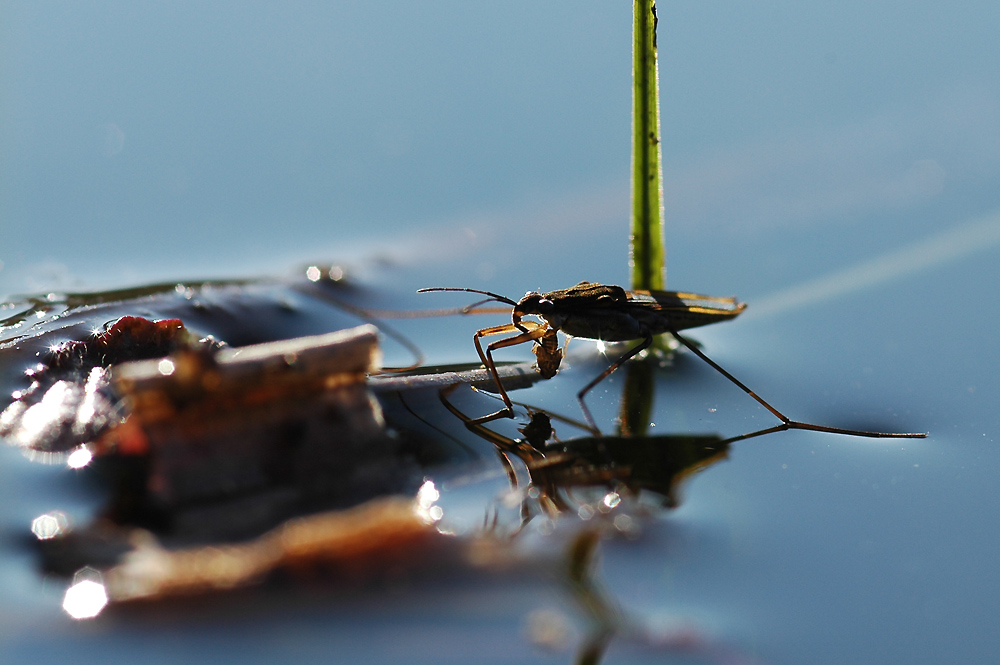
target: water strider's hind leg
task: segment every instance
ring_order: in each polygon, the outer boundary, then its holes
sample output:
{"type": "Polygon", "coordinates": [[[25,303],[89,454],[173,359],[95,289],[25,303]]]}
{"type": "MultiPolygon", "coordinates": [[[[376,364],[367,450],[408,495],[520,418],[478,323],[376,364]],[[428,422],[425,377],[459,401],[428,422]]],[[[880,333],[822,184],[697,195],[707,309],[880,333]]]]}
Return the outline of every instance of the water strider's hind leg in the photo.
{"type": "Polygon", "coordinates": [[[758,436],[763,433],[793,429],[797,429],[874,438],[925,438],[927,433],[892,433],[845,429],[799,422],[790,419],[772,406],[726,370],[712,360],[692,342],[681,336],[674,330],[668,331],[681,343],[763,406],[783,423],[780,425],[735,439],[736,440],[758,436]]]}

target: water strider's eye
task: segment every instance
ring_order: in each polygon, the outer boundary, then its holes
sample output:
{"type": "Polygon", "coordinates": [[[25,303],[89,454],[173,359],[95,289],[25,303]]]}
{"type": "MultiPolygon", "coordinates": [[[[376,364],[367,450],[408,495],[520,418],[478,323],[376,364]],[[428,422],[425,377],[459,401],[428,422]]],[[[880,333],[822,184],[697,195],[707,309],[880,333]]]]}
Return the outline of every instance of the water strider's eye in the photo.
{"type": "Polygon", "coordinates": [[[555,304],[551,300],[545,299],[541,299],[538,301],[537,308],[539,313],[544,314],[552,312],[555,308],[555,304]]]}

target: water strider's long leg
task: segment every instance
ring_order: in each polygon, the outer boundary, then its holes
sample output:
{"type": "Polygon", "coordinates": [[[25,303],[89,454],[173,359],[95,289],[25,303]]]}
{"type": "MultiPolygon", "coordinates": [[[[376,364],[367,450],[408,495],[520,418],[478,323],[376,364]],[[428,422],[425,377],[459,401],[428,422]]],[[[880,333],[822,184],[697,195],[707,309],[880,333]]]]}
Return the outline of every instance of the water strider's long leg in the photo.
{"type": "Polygon", "coordinates": [[[482,337],[512,332],[519,329],[512,323],[479,330],[474,334],[474,342],[478,353],[485,367],[492,376],[505,405],[504,409],[472,421],[478,424],[488,422],[503,417],[514,417],[513,406],[500,379],[491,353],[496,350],[536,340],[544,335],[549,326],[525,321],[521,326],[528,326],[528,330],[512,337],[497,341],[488,345],[484,353],[479,340],[482,337]]]}
{"type": "Polygon", "coordinates": [[[598,433],[600,432],[584,400],[585,395],[600,382],[626,362],[651,345],[653,339],[652,335],[648,335],[641,343],[623,355],[603,372],[590,382],[582,389],[578,392],[577,397],[586,420],[592,431],[598,433]]]}
{"type": "Polygon", "coordinates": [[[925,438],[927,433],[890,433],[855,430],[810,424],[791,420],[760,397],[726,370],[712,360],[693,343],[680,335],[674,330],[668,331],[681,343],[763,406],[781,421],[781,425],[737,438],[732,440],[738,440],[773,432],[791,429],[797,429],[874,438],[925,438]]]}

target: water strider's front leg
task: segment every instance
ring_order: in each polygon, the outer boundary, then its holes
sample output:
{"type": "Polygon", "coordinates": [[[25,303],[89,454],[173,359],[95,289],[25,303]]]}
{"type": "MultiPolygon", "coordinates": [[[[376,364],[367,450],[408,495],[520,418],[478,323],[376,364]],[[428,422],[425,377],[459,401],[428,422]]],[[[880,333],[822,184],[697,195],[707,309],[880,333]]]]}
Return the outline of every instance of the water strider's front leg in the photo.
{"type": "Polygon", "coordinates": [[[479,330],[474,334],[474,342],[478,353],[485,367],[490,373],[505,404],[505,408],[483,417],[470,421],[476,424],[487,422],[503,417],[514,418],[513,405],[501,381],[492,356],[492,351],[536,340],[544,336],[549,327],[544,324],[540,324],[530,321],[525,321],[520,324],[528,329],[520,334],[489,344],[484,352],[479,340],[483,337],[521,330],[512,323],[479,330]]]}

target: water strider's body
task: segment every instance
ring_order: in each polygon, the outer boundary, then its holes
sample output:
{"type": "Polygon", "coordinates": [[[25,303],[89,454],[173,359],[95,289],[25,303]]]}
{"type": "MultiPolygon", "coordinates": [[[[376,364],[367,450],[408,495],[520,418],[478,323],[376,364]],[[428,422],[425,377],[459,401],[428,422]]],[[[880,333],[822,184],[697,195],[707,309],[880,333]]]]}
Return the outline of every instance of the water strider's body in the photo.
{"type": "Polygon", "coordinates": [[[506,408],[477,421],[482,422],[500,417],[513,417],[513,406],[498,376],[492,352],[498,349],[533,341],[539,368],[545,378],[554,376],[563,352],[554,344],[555,334],[560,331],[569,336],[611,342],[642,340],[577,393],[577,397],[588,423],[596,431],[596,426],[584,400],[586,393],[628,360],[650,346],[655,336],[668,333],[766,408],[783,423],[772,430],[802,429],[859,436],[921,438],[927,435],[920,433],[888,433],[853,430],[808,424],[790,420],[704,354],[696,345],[680,335],[678,331],[736,318],[747,306],[733,298],[722,298],[679,292],[647,291],[627,291],[619,286],[582,282],[572,287],[544,293],[530,292],[516,302],[501,295],[469,288],[427,288],[417,292],[459,291],[483,294],[513,307],[511,324],[477,330],[474,343],[484,365],[492,375],[506,408]],[[514,336],[489,344],[484,352],[479,341],[481,337],[517,332],[514,336]],[[543,323],[522,320],[531,315],[541,318],[543,323]]]}
{"type": "Polygon", "coordinates": [[[582,282],[570,288],[544,293],[528,293],[513,306],[512,325],[525,333],[520,324],[521,318],[527,315],[537,315],[544,319],[549,327],[561,331],[570,336],[612,342],[632,341],[675,330],[684,330],[734,318],[747,307],[733,298],[720,298],[686,293],[653,291],[626,291],[623,287],[582,282]]]}

